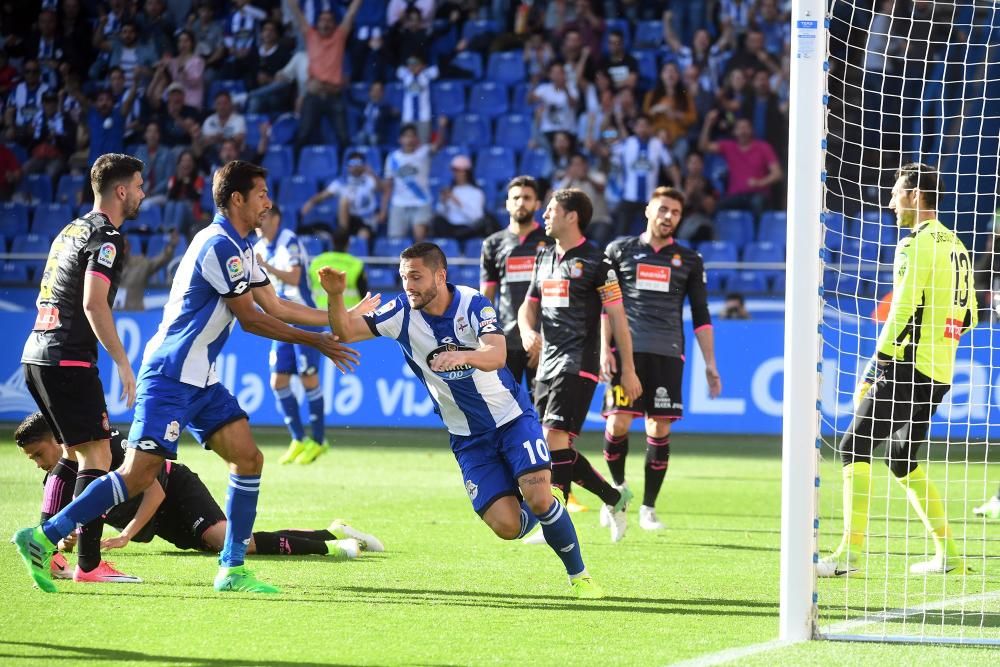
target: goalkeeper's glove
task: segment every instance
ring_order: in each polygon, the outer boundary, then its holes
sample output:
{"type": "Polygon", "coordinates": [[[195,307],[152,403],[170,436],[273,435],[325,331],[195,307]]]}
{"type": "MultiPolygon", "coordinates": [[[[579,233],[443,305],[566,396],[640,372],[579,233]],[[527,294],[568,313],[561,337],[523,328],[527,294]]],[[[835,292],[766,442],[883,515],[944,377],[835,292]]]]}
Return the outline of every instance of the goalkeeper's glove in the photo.
{"type": "Polygon", "coordinates": [[[887,355],[880,353],[876,353],[875,357],[870,360],[867,365],[855,393],[854,400],[854,405],[858,406],[867,393],[879,380],[883,374],[883,369],[893,358],[887,355]]]}

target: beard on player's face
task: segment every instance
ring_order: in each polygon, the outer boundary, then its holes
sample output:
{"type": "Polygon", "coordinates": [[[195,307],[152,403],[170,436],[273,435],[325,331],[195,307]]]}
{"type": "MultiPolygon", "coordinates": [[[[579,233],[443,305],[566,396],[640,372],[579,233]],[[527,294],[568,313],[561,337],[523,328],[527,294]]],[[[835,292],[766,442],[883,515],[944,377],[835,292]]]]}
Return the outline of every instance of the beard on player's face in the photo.
{"type": "Polygon", "coordinates": [[[126,194],[126,198],[123,204],[123,216],[125,220],[134,220],[137,218],[142,199],[141,197],[137,196],[132,197],[126,194]]]}
{"type": "Polygon", "coordinates": [[[421,310],[436,299],[438,292],[436,285],[432,284],[428,289],[422,291],[414,290],[407,290],[406,294],[412,308],[417,310],[421,310]]]}

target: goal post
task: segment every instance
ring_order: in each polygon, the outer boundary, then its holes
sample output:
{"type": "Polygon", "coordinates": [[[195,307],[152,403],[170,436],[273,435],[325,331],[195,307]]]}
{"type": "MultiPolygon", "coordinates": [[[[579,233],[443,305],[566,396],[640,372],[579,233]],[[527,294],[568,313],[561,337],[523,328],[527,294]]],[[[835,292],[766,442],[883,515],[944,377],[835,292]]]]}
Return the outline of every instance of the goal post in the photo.
{"type": "Polygon", "coordinates": [[[821,332],[822,298],[818,287],[821,277],[822,191],[824,124],[823,88],[826,45],[826,20],[824,0],[794,0],[792,7],[789,137],[789,155],[786,270],[782,458],[782,519],[781,523],[779,639],[799,642],[813,637],[815,630],[815,580],[813,556],[816,550],[816,493],[818,477],[819,413],[819,370],[821,363],[821,332]]]}

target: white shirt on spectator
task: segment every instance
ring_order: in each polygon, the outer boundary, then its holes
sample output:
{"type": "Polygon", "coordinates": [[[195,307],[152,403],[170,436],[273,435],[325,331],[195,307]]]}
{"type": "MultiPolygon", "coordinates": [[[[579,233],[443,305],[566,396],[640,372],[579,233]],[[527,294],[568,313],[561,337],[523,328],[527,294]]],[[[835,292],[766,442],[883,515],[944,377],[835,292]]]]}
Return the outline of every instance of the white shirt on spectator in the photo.
{"type": "Polygon", "coordinates": [[[566,88],[559,90],[549,81],[538,86],[534,89],[533,94],[539,104],[543,106],[540,128],[541,133],[561,131],[573,132],[576,127],[576,118],[571,99],[577,99],[578,95],[575,86],[568,84],[566,88]]]}
{"type": "Polygon", "coordinates": [[[453,225],[468,226],[483,218],[485,203],[485,195],[481,189],[471,184],[462,184],[450,188],[451,197],[445,199],[438,204],[437,210],[453,225]]]}
{"type": "Polygon", "coordinates": [[[246,135],[247,129],[244,116],[234,112],[229,117],[224,124],[222,123],[217,113],[209,116],[204,122],[202,128],[202,134],[208,137],[220,135],[225,139],[229,139],[239,135],[246,135]]]}
{"type": "Polygon", "coordinates": [[[429,179],[431,156],[431,148],[424,144],[411,153],[407,153],[400,149],[393,151],[386,159],[384,178],[393,178],[393,184],[390,205],[398,207],[408,207],[431,206],[429,179]]]}
{"type": "Polygon", "coordinates": [[[378,208],[377,192],[378,188],[376,180],[371,174],[365,173],[356,178],[350,175],[345,176],[330,182],[324,191],[339,198],[347,198],[350,203],[350,214],[356,216],[365,222],[373,224],[378,208]]]}

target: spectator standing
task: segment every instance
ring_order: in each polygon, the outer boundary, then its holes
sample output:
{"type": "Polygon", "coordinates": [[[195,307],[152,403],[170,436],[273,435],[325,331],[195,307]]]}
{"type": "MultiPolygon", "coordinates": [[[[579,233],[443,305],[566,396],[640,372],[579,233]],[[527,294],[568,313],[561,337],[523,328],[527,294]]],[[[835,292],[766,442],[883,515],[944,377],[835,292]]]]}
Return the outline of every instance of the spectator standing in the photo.
{"type": "Polygon", "coordinates": [[[161,253],[152,258],[142,254],[137,248],[132,248],[128,236],[124,238],[126,260],[119,288],[115,302],[115,308],[131,311],[140,311],[145,309],[144,298],[148,284],[153,275],[168,264],[174,256],[179,240],[179,232],[175,229],[170,232],[167,243],[161,253]]]}
{"type": "Polygon", "coordinates": [[[782,164],[787,164],[788,119],[781,109],[781,103],[770,87],[770,74],[765,70],[758,70],[754,75],[752,81],[752,92],[745,97],[741,115],[750,120],[753,126],[755,136],[762,138],[774,148],[782,164]]]}
{"type": "Polygon", "coordinates": [[[537,87],[529,93],[527,103],[536,105],[535,113],[539,129],[551,142],[553,134],[559,131],[574,132],[576,125],[575,109],[579,99],[577,85],[568,83],[563,63],[557,61],[551,64],[548,71],[549,80],[537,87]]]}
{"type": "Polygon", "coordinates": [[[718,118],[718,111],[713,111],[707,116],[698,145],[702,151],[721,154],[726,161],[729,173],[728,187],[724,198],[719,203],[719,209],[752,209],[758,218],[767,207],[770,201],[771,187],[783,180],[783,173],[775,151],[767,142],[754,137],[752,123],[746,118],[737,119],[734,130],[734,139],[710,140],[710,133],[718,118]]]}
{"type": "Polygon", "coordinates": [[[403,94],[401,114],[401,121],[405,124],[413,124],[417,128],[421,143],[426,143],[430,141],[432,111],[430,89],[432,81],[438,78],[439,72],[436,66],[427,67],[419,54],[410,55],[405,64],[397,69],[396,76],[403,85],[403,94]]]}
{"type": "Polygon", "coordinates": [[[76,125],[60,110],[58,94],[50,89],[42,95],[42,108],[37,114],[32,124],[31,155],[24,168],[25,173],[35,173],[44,171],[54,183],[65,169],[69,158],[75,152],[76,142],[76,125]]]}
{"type": "Polygon", "coordinates": [[[197,161],[193,153],[189,150],[183,150],[177,157],[174,175],[169,178],[167,186],[167,199],[171,202],[178,202],[184,205],[184,212],[180,224],[180,230],[187,236],[195,225],[201,221],[205,212],[201,210],[201,200],[205,185],[205,179],[198,171],[197,161]]]}
{"type": "Polygon", "coordinates": [[[666,144],[678,159],[683,159],[688,149],[687,135],[697,121],[697,113],[694,102],[681,79],[680,70],[674,62],[667,61],[661,68],[659,80],[654,88],[646,94],[643,104],[643,112],[650,117],[654,133],[666,144]]]}
{"type": "MultiPolygon", "coordinates": [[[[158,58],[154,50],[147,44],[139,41],[139,26],[133,19],[123,23],[117,38],[112,41],[110,56],[108,64],[111,68],[120,67],[124,74],[126,85],[130,86],[137,81],[148,81],[158,58]]],[[[100,79],[100,60],[90,70],[92,79],[100,79]]]]}
{"type": "Polygon", "coordinates": [[[5,125],[9,128],[13,127],[17,139],[23,142],[30,136],[32,122],[42,107],[42,95],[50,88],[41,81],[41,68],[39,62],[34,59],[29,59],[24,62],[22,72],[24,80],[17,84],[8,98],[4,116],[5,125]]]}
{"type": "Polygon", "coordinates": [[[462,241],[472,238],[483,238],[494,231],[491,221],[485,218],[485,193],[475,183],[472,177],[472,163],[466,155],[456,155],[450,162],[452,181],[449,187],[442,188],[437,206],[437,213],[433,221],[434,236],[454,239],[462,241]]]}
{"type": "Polygon", "coordinates": [[[260,42],[257,48],[256,61],[256,75],[250,75],[249,88],[253,89],[273,83],[277,75],[288,63],[292,55],[291,51],[288,46],[281,41],[281,30],[279,24],[272,20],[266,20],[261,24],[260,37],[260,42]]]}
{"type": "Polygon", "coordinates": [[[224,44],[225,33],[220,22],[215,19],[213,0],[201,0],[196,11],[188,17],[187,26],[194,36],[196,44],[195,53],[204,60],[207,74],[211,74],[223,61],[226,55],[226,48],[224,44]]]}
{"type": "Polygon", "coordinates": [[[124,152],[125,122],[138,91],[134,82],[123,103],[115,107],[110,90],[102,90],[97,93],[94,105],[88,110],[89,154],[88,158],[91,165],[95,163],[98,157],[105,154],[120,154],[124,152]]]}
{"type": "Polygon", "coordinates": [[[563,178],[554,184],[554,188],[558,190],[573,188],[583,191],[589,198],[593,206],[593,211],[590,223],[587,227],[587,237],[595,241],[600,248],[611,240],[612,220],[604,193],[607,183],[606,175],[596,169],[592,170],[586,157],[581,153],[577,152],[572,155],[563,178]]]}
{"type": "Polygon", "coordinates": [[[685,160],[685,170],[681,189],[685,197],[684,218],[676,234],[677,238],[695,242],[705,241],[714,239],[714,216],[719,195],[704,173],[704,159],[701,153],[691,150],[685,160]]]}
{"type": "Polygon", "coordinates": [[[195,108],[185,104],[185,89],[180,83],[175,82],[167,86],[165,93],[166,100],[155,97],[149,99],[150,105],[154,111],[152,117],[160,128],[161,132],[161,142],[166,146],[171,148],[191,145],[195,135],[200,135],[199,113],[195,108]]]}
{"type": "Polygon", "coordinates": [[[387,221],[387,237],[392,238],[404,238],[411,234],[415,242],[421,242],[427,235],[432,216],[432,201],[429,179],[431,157],[443,140],[443,124],[446,120],[441,117],[442,131],[438,132],[435,145],[421,144],[417,130],[413,125],[402,125],[399,137],[400,148],[390,153],[386,160],[383,184],[383,194],[379,222],[387,221]]]}
{"type": "Polygon", "coordinates": [[[603,69],[611,81],[616,96],[626,88],[635,94],[639,79],[638,63],[636,59],[625,51],[624,34],[619,30],[611,30],[608,36],[608,55],[603,69]]]}
{"type": "Polygon", "coordinates": [[[141,160],[144,166],[143,175],[146,205],[162,205],[167,201],[168,182],[176,164],[174,153],[169,149],[161,145],[161,133],[157,122],[151,122],[146,125],[144,136],[145,143],[135,150],[135,157],[141,160]]]}
{"type": "Polygon", "coordinates": [[[151,97],[159,97],[168,85],[175,83],[182,87],[184,94],[184,104],[196,109],[202,108],[204,97],[204,82],[205,60],[195,52],[195,36],[190,30],[183,30],[178,33],[176,40],[176,56],[166,55],[157,64],[155,73],[147,94],[151,97]]]}
{"type": "Polygon", "coordinates": [[[387,142],[390,121],[400,114],[384,100],[384,84],[379,81],[373,81],[369,88],[368,99],[361,111],[361,125],[358,133],[354,139],[354,145],[360,145],[381,146],[387,142]]]}
{"type": "Polygon", "coordinates": [[[605,27],[603,19],[595,13],[590,0],[575,0],[575,17],[558,28],[557,32],[564,32],[568,30],[574,30],[579,33],[583,46],[589,49],[589,53],[600,54],[605,27]]]}
{"type": "Polygon", "coordinates": [[[622,188],[621,199],[615,211],[614,236],[633,233],[632,229],[635,224],[645,221],[645,210],[652,193],[661,183],[661,179],[665,171],[669,171],[671,183],[680,184],[680,172],[670,152],[659,139],[652,134],[652,126],[648,117],[642,114],[636,118],[633,128],[634,134],[621,141],[615,148],[616,157],[622,169],[622,188]]]}
{"type": "Polygon", "coordinates": [[[234,8],[226,21],[224,43],[226,54],[221,68],[226,79],[245,79],[256,63],[257,34],[259,25],[268,16],[263,10],[253,5],[247,0],[231,0],[234,8]]]}

